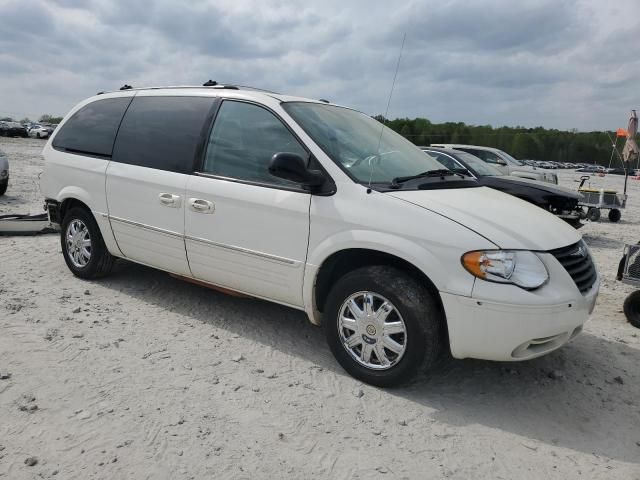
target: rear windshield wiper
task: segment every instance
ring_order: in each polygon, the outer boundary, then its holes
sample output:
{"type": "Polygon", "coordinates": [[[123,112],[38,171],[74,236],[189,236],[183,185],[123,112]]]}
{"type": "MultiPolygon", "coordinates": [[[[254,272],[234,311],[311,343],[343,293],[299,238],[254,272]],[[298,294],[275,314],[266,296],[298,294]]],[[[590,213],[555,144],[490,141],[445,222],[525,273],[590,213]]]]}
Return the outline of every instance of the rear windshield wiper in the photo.
{"type": "Polygon", "coordinates": [[[427,171],[414,175],[409,176],[397,177],[393,178],[391,182],[391,187],[398,188],[401,184],[414,179],[434,177],[442,177],[455,175],[459,175],[462,177],[464,176],[460,173],[455,172],[448,169],[436,169],[427,171]]]}

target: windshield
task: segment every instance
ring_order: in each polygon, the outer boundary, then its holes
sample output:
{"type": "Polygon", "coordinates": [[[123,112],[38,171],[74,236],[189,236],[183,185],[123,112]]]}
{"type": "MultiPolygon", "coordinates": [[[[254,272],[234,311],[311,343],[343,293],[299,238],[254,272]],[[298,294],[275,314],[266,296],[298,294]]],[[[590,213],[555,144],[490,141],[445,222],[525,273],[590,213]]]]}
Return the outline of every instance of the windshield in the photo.
{"type": "Polygon", "coordinates": [[[525,164],[524,163],[516,159],[510,155],[506,152],[500,150],[501,155],[503,156],[508,163],[513,164],[518,166],[522,166],[525,164]]]}
{"type": "Polygon", "coordinates": [[[464,152],[456,152],[456,156],[460,158],[464,162],[480,176],[498,176],[503,174],[500,170],[485,162],[479,158],[471,154],[464,152]]]}
{"type": "Polygon", "coordinates": [[[283,102],[283,107],[325,153],[344,169],[358,182],[366,184],[370,183],[390,183],[394,178],[412,176],[431,170],[442,170],[442,165],[432,158],[426,155],[412,143],[367,115],[347,108],[330,105],[302,102],[283,102]]]}

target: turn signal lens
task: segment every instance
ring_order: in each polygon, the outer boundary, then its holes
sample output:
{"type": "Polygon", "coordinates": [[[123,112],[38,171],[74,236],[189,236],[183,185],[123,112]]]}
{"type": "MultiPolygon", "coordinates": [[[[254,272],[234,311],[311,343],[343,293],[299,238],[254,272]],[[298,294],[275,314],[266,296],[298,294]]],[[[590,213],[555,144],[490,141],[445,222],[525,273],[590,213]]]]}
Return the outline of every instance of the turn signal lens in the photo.
{"type": "Polygon", "coordinates": [[[535,289],[546,283],[549,277],[546,268],[540,259],[535,253],[528,251],[507,251],[496,250],[492,251],[475,251],[469,252],[462,256],[461,261],[466,270],[476,277],[488,281],[513,284],[526,289],[535,289]]]}

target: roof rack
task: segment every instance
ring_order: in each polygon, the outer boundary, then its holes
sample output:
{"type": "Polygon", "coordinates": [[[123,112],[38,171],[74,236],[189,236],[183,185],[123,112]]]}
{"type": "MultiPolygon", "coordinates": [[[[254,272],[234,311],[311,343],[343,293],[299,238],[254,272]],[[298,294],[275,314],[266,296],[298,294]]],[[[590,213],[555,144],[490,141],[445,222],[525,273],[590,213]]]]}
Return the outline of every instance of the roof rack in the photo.
{"type": "MultiPolygon", "coordinates": [[[[249,86],[230,84],[221,84],[216,81],[209,80],[200,86],[196,85],[187,85],[165,86],[134,87],[130,85],[126,84],[119,88],[120,91],[131,90],[139,91],[140,90],[174,89],[196,89],[205,87],[214,89],[243,90],[248,90],[272,94],[277,94],[276,92],[249,86]]],[[[100,91],[95,95],[101,95],[110,92],[106,91],[100,91]]]]}

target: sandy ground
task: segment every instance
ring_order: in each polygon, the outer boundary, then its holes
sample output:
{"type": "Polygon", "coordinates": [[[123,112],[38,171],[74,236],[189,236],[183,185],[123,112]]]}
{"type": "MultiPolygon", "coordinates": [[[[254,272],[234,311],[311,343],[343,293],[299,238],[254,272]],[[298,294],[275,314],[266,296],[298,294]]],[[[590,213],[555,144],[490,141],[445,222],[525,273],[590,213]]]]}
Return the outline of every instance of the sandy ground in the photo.
{"type": "MultiPolygon", "coordinates": [[[[345,374],[332,358],[320,329],[309,325],[303,313],[260,301],[234,298],[171,278],[166,274],[122,261],[111,277],[90,283],[73,277],[64,264],[57,235],[0,238],[0,479],[52,478],[75,479],[325,478],[587,479],[640,479],[640,332],[625,321],[621,305],[630,288],[614,281],[623,243],[640,241],[640,182],[633,181],[630,204],[618,225],[604,220],[581,230],[598,263],[604,282],[595,312],[582,335],[560,350],[537,360],[513,364],[478,361],[453,361],[440,372],[402,389],[382,390],[364,385],[345,374]]],[[[0,198],[0,213],[40,212],[41,203],[34,180],[42,169],[39,139],[0,139],[0,147],[11,159],[11,178],[7,196],[0,198]]],[[[562,183],[575,188],[575,173],[562,171],[562,183]]]]}

